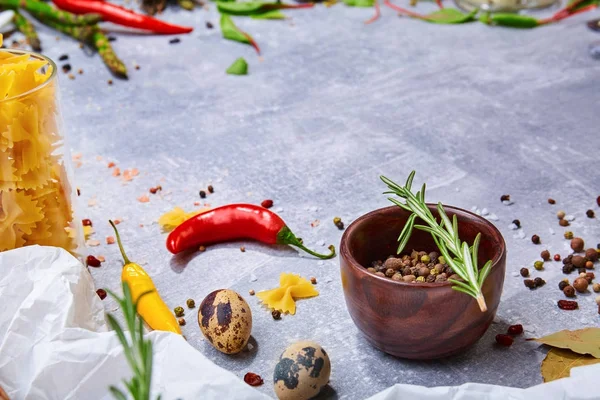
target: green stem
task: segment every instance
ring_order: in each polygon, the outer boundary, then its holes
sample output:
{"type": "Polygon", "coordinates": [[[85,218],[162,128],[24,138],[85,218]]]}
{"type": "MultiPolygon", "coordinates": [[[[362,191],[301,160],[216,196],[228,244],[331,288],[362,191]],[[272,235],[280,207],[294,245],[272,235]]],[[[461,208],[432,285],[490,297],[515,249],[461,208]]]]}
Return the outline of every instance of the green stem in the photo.
{"type": "Polygon", "coordinates": [[[120,236],[115,224],[112,220],[108,220],[110,224],[114,230],[117,240],[118,246],[125,263],[125,265],[131,264],[131,262],[128,258],[124,250],[120,236]]]}
{"type": "Polygon", "coordinates": [[[92,25],[102,21],[102,17],[97,14],[76,15],[69,12],[59,10],[44,2],[36,0],[0,0],[0,8],[13,10],[24,9],[37,19],[44,21],[46,20],[50,20],[63,25],[74,25],[78,26],[87,25],[92,25]]]}
{"type": "Polygon", "coordinates": [[[307,248],[303,244],[286,225],[279,232],[277,236],[277,243],[282,244],[293,245],[314,256],[321,259],[331,259],[336,255],[335,251],[335,247],[331,244],[328,248],[331,252],[328,254],[321,254],[307,248]]]}
{"type": "Polygon", "coordinates": [[[13,21],[18,30],[26,37],[27,41],[33,50],[37,52],[42,52],[41,43],[34,26],[17,10],[14,10],[15,14],[13,18],[13,21]]]}
{"type": "Polygon", "coordinates": [[[193,1],[189,0],[177,0],[178,5],[182,8],[186,10],[191,11],[194,9],[195,5],[193,1]]]}

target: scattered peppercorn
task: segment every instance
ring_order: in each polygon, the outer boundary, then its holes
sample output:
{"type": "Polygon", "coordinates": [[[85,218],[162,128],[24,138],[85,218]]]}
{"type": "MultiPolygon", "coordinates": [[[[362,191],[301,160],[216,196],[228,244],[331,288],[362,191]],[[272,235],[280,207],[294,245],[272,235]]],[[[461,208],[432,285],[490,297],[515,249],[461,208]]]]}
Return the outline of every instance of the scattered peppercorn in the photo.
{"type": "Polygon", "coordinates": [[[598,260],[599,256],[599,255],[597,250],[592,248],[588,248],[585,253],[585,257],[590,261],[594,262],[598,260]]]}
{"type": "Polygon", "coordinates": [[[195,308],[195,302],[194,300],[190,298],[191,299],[187,299],[186,304],[188,308],[195,308]]]}
{"type": "Polygon", "coordinates": [[[343,230],[344,228],[344,223],[342,221],[340,217],[334,217],[333,219],[333,223],[339,228],[337,229],[343,230]]]}
{"type": "Polygon", "coordinates": [[[549,261],[550,259],[550,252],[547,250],[545,250],[541,252],[541,258],[545,261],[549,261]]]}
{"type": "Polygon", "coordinates": [[[264,200],[261,202],[261,206],[268,209],[269,207],[270,209],[273,205],[273,200],[267,199],[268,200],[264,200]]]}
{"type": "Polygon", "coordinates": [[[570,245],[572,249],[576,252],[580,252],[583,251],[584,247],[585,244],[583,239],[578,237],[576,237],[571,240],[571,244],[570,245]]]}
{"type": "Polygon", "coordinates": [[[80,196],[81,194],[81,192],[79,188],[77,188],[77,196],[80,196]]]}
{"type": "Polygon", "coordinates": [[[595,216],[595,214],[593,210],[592,209],[588,209],[586,212],[586,216],[589,218],[594,218],[595,216]]]}
{"type": "Polygon", "coordinates": [[[83,73],[83,69],[78,69],[78,74],[82,75],[83,73]]]}
{"type": "Polygon", "coordinates": [[[548,203],[553,205],[554,204],[557,202],[553,199],[551,198],[548,198],[548,203]]]}
{"type": "Polygon", "coordinates": [[[262,385],[264,382],[262,378],[258,375],[251,372],[249,372],[245,374],[244,378],[244,382],[253,387],[262,385]]]}
{"type": "Polygon", "coordinates": [[[534,234],[531,239],[533,243],[537,245],[538,244],[540,244],[540,238],[539,236],[534,234]]]}
{"type": "Polygon", "coordinates": [[[511,222],[516,226],[518,227],[516,228],[520,228],[521,226],[520,220],[516,219],[511,222]]]}
{"type": "Polygon", "coordinates": [[[211,22],[207,21],[206,24],[207,29],[213,29],[214,26],[213,25],[211,22]]]}
{"type": "Polygon", "coordinates": [[[198,250],[199,252],[203,252],[206,251],[206,247],[201,245],[202,246],[199,246],[198,250]]]}
{"type": "Polygon", "coordinates": [[[586,269],[593,269],[594,267],[594,263],[591,261],[586,261],[585,266],[586,269]]]}
{"type": "Polygon", "coordinates": [[[204,190],[200,190],[199,193],[200,198],[204,199],[205,197],[206,199],[206,192],[204,190]]]}
{"type": "Polygon", "coordinates": [[[68,73],[70,72],[72,68],[70,64],[67,63],[62,66],[62,70],[64,73],[68,73]]]}
{"type": "Polygon", "coordinates": [[[65,61],[69,59],[69,56],[66,54],[64,54],[60,56],[58,60],[61,61],[65,61]]]}
{"type": "Polygon", "coordinates": [[[112,85],[113,83],[113,82],[110,78],[107,82],[108,85],[112,85]]]}
{"type": "Polygon", "coordinates": [[[207,189],[209,193],[212,193],[210,194],[214,193],[214,187],[212,185],[208,185],[207,189]]]}
{"type": "Polygon", "coordinates": [[[179,306],[174,308],[174,312],[177,318],[178,317],[182,317],[184,315],[184,311],[183,307],[179,306]]]}
{"type": "Polygon", "coordinates": [[[572,231],[566,231],[564,234],[564,238],[568,240],[573,239],[574,235],[572,231]]]}
{"type": "Polygon", "coordinates": [[[150,188],[149,191],[151,194],[155,194],[159,191],[162,191],[162,188],[159,184],[158,186],[150,188]]]}
{"type": "Polygon", "coordinates": [[[240,249],[241,252],[245,252],[246,250],[244,246],[241,246],[240,249]]]}
{"type": "Polygon", "coordinates": [[[585,267],[586,259],[582,256],[576,255],[572,257],[572,259],[571,263],[577,268],[583,268],[585,267]]]}
{"type": "Polygon", "coordinates": [[[505,194],[503,195],[502,195],[500,199],[502,203],[503,202],[506,201],[510,201],[510,196],[509,194],[505,194]]]}
{"type": "Polygon", "coordinates": [[[523,268],[520,269],[520,275],[523,277],[527,277],[529,276],[529,272],[528,268],[523,267],[523,268]]]}
{"type": "Polygon", "coordinates": [[[88,266],[95,267],[100,267],[101,265],[101,261],[96,258],[96,257],[92,255],[88,255],[86,259],[86,262],[88,266]]]}
{"type": "Polygon", "coordinates": [[[182,326],[186,325],[186,322],[184,318],[180,318],[178,319],[178,323],[181,327],[182,326]]]}
{"type": "Polygon", "coordinates": [[[135,65],[135,69],[138,70],[140,70],[141,66],[140,68],[140,65],[135,65]]]}
{"type": "Polygon", "coordinates": [[[423,255],[423,257],[422,255],[420,259],[421,261],[421,262],[426,264],[430,262],[431,260],[429,256],[430,255],[423,255]]]}
{"type": "Polygon", "coordinates": [[[117,40],[118,39],[114,36],[108,36],[107,39],[109,42],[113,42],[117,40]]]}
{"type": "Polygon", "coordinates": [[[513,325],[509,326],[507,332],[511,335],[518,335],[523,333],[523,326],[520,324],[515,324],[517,325],[513,325]]]}
{"type": "Polygon", "coordinates": [[[570,225],[569,221],[565,219],[560,219],[559,221],[559,225],[563,227],[566,227],[570,225]]]}
{"type": "Polygon", "coordinates": [[[545,285],[546,283],[541,277],[537,277],[534,279],[534,283],[536,287],[540,287],[545,285]]]}
{"type": "Polygon", "coordinates": [[[534,264],[534,268],[539,271],[544,269],[544,265],[543,261],[535,261],[534,264]]]}
{"type": "Polygon", "coordinates": [[[272,316],[274,320],[280,320],[281,318],[281,312],[277,310],[273,310],[272,312],[272,316]]]}
{"type": "Polygon", "coordinates": [[[316,277],[312,277],[311,276],[310,281],[313,285],[316,285],[317,284],[317,280],[316,277]]]}
{"type": "Polygon", "coordinates": [[[75,78],[76,77],[72,74],[69,74],[68,77],[70,80],[74,80],[75,78]]]}
{"type": "Polygon", "coordinates": [[[556,214],[558,219],[563,219],[566,215],[567,214],[563,211],[561,210],[556,213],[558,214],[556,214]]]}
{"type": "Polygon", "coordinates": [[[600,296],[597,296],[595,300],[598,305],[600,305],[600,296]]]}
{"type": "Polygon", "coordinates": [[[578,308],[578,303],[575,301],[563,300],[559,300],[558,303],[558,307],[563,310],[574,310],[578,308]]]}
{"type": "Polygon", "coordinates": [[[590,285],[595,278],[595,274],[592,272],[586,272],[584,278],[588,281],[588,285],[589,283],[590,285]]]}
{"type": "Polygon", "coordinates": [[[502,346],[509,347],[513,344],[514,340],[511,336],[504,334],[500,334],[496,335],[495,339],[498,344],[502,346]]]}
{"type": "Polygon", "coordinates": [[[570,298],[575,297],[575,289],[570,285],[566,285],[568,286],[564,287],[563,292],[565,296],[570,298]]]}
{"type": "Polygon", "coordinates": [[[554,261],[561,261],[561,257],[560,254],[555,254],[553,258],[554,258],[554,261]]]}
{"type": "Polygon", "coordinates": [[[92,221],[89,219],[82,219],[82,222],[83,226],[93,226],[92,221]]]}
{"type": "Polygon", "coordinates": [[[573,286],[577,292],[581,293],[585,293],[586,292],[588,287],[588,283],[587,279],[580,277],[573,282],[573,286]]]}
{"type": "Polygon", "coordinates": [[[524,281],[524,285],[528,288],[530,289],[534,289],[536,286],[534,280],[530,279],[525,279],[524,281]]]}
{"type": "Polygon", "coordinates": [[[102,289],[97,289],[97,291],[96,292],[100,299],[103,300],[107,297],[107,293],[106,290],[102,289]]]}
{"type": "Polygon", "coordinates": [[[558,286],[561,291],[564,291],[564,288],[570,284],[566,281],[560,281],[558,286]]]}
{"type": "Polygon", "coordinates": [[[171,44],[176,44],[181,42],[182,41],[178,38],[172,38],[174,39],[170,39],[169,42],[171,44]]]}
{"type": "Polygon", "coordinates": [[[255,295],[255,291],[252,289],[249,290],[249,295],[252,296],[254,296],[255,295]]]}

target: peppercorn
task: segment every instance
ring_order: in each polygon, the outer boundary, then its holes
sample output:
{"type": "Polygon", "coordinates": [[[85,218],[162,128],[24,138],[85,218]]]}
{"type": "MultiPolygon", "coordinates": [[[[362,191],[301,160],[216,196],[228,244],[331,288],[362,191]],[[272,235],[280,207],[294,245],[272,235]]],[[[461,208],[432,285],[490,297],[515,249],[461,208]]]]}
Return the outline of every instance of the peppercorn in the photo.
{"type": "Polygon", "coordinates": [[[441,257],[438,257],[438,263],[441,264],[446,264],[446,261],[444,257],[443,256],[439,256],[441,257]]]}
{"type": "Polygon", "coordinates": [[[594,218],[595,214],[593,210],[592,209],[588,209],[586,212],[586,216],[589,218],[594,218]]]}
{"type": "Polygon", "coordinates": [[[598,206],[600,207],[600,196],[598,196],[596,200],[598,206]]]}
{"type": "Polygon", "coordinates": [[[536,286],[534,280],[530,279],[525,279],[524,281],[524,285],[528,288],[530,289],[534,289],[536,286]]]}
{"type": "Polygon", "coordinates": [[[420,257],[421,262],[428,264],[426,263],[429,263],[431,261],[431,257],[430,259],[429,255],[424,255],[420,257]]]}
{"type": "Polygon", "coordinates": [[[548,198],[548,203],[553,205],[554,204],[557,202],[553,199],[551,198],[548,198]]]}
{"type": "Polygon", "coordinates": [[[554,261],[561,261],[561,257],[560,254],[555,254],[553,258],[554,258],[554,261]]]}
{"type": "Polygon", "coordinates": [[[416,281],[419,282],[425,282],[425,276],[420,276],[416,278],[416,281]]]}
{"type": "Polygon", "coordinates": [[[107,297],[107,293],[106,290],[102,289],[97,289],[97,291],[96,292],[100,299],[103,300],[107,297]]]}
{"type": "Polygon", "coordinates": [[[541,252],[541,258],[545,261],[549,261],[550,259],[550,252],[547,250],[545,250],[541,252]]]}
{"type": "Polygon", "coordinates": [[[564,291],[564,288],[569,285],[569,283],[564,281],[560,281],[558,286],[561,291],[564,291]]]}
{"type": "Polygon", "coordinates": [[[592,272],[587,272],[584,277],[588,282],[588,284],[591,284],[593,280],[594,278],[595,280],[595,274],[592,272]]]}
{"type": "Polygon", "coordinates": [[[585,273],[586,269],[585,267],[581,267],[583,268],[578,268],[578,271],[580,275],[583,273],[585,273]]]}
{"type": "Polygon", "coordinates": [[[600,296],[597,296],[595,300],[598,305],[600,305],[600,296]]]}
{"type": "Polygon", "coordinates": [[[566,297],[575,297],[575,290],[573,286],[569,285],[568,285],[564,287],[563,292],[566,297]]]}
{"type": "Polygon", "coordinates": [[[599,256],[598,251],[592,248],[588,248],[585,253],[585,257],[590,261],[594,262],[598,260],[599,256]]]}
{"type": "Polygon", "coordinates": [[[107,82],[108,85],[112,85],[113,83],[113,82],[110,78],[107,82]]]}
{"type": "Polygon", "coordinates": [[[64,73],[68,73],[70,72],[72,68],[70,64],[67,63],[62,66],[62,69],[64,73]]]}
{"type": "Polygon", "coordinates": [[[593,269],[594,267],[594,263],[591,261],[586,261],[585,266],[586,269],[593,269]]]}
{"type": "Polygon", "coordinates": [[[391,278],[392,280],[397,281],[402,281],[403,279],[402,274],[398,272],[394,274],[391,278]]]}
{"type": "Polygon", "coordinates": [[[385,277],[385,274],[383,272],[377,271],[379,272],[375,272],[375,275],[383,277],[385,277]]]}
{"type": "Polygon", "coordinates": [[[87,265],[93,267],[100,267],[102,262],[92,255],[88,255],[86,259],[87,265]]]}
{"type": "Polygon", "coordinates": [[[447,281],[447,277],[442,274],[440,274],[435,276],[435,281],[436,283],[440,282],[444,282],[447,281]]]}
{"type": "Polygon", "coordinates": [[[204,190],[200,190],[199,193],[200,198],[204,199],[205,197],[206,199],[206,192],[204,190]]]}
{"type": "Polygon", "coordinates": [[[586,260],[584,257],[577,255],[572,258],[572,264],[577,268],[581,268],[585,267],[586,260]]]}
{"type": "Polygon", "coordinates": [[[558,307],[563,310],[574,310],[578,308],[578,303],[575,301],[563,300],[559,300],[558,303],[558,307]]]}
{"type": "Polygon", "coordinates": [[[135,65],[135,69],[138,70],[140,70],[141,66],[140,68],[140,65],[135,65]]]}
{"type": "Polygon", "coordinates": [[[214,187],[212,185],[208,185],[207,189],[209,193],[212,193],[210,194],[214,193],[214,187]]]}
{"type": "Polygon", "coordinates": [[[186,322],[184,318],[180,318],[178,319],[178,323],[181,327],[182,326],[186,325],[186,322]]]}
{"type": "Polygon", "coordinates": [[[393,257],[391,257],[386,260],[384,264],[386,268],[388,268],[392,269],[396,271],[402,269],[403,267],[403,263],[401,259],[393,257]]]}
{"type": "Polygon", "coordinates": [[[573,272],[573,266],[571,264],[567,264],[562,267],[562,272],[566,274],[569,274],[573,272]]]}
{"type": "Polygon", "coordinates": [[[523,333],[523,326],[520,324],[515,324],[517,325],[512,325],[508,327],[507,333],[511,335],[518,335],[523,333]]]}
{"type": "Polygon", "coordinates": [[[580,252],[583,251],[584,247],[585,244],[583,239],[578,237],[576,237],[571,240],[571,244],[570,245],[572,249],[576,252],[580,252]]]}
{"type": "Polygon", "coordinates": [[[414,275],[407,275],[403,276],[403,281],[406,282],[412,282],[416,280],[416,276],[414,275]]]}
{"type": "Polygon", "coordinates": [[[310,282],[314,285],[318,284],[317,283],[317,281],[316,277],[310,277],[310,282]]]}
{"type": "Polygon", "coordinates": [[[430,283],[431,283],[435,282],[436,276],[437,275],[429,275],[425,278],[425,282],[430,283]]]}
{"type": "Polygon", "coordinates": [[[498,344],[502,346],[509,347],[513,344],[514,340],[511,336],[504,334],[500,334],[496,335],[495,339],[498,344]]]}
{"type": "Polygon", "coordinates": [[[567,214],[563,211],[561,210],[556,213],[558,214],[556,214],[558,219],[563,219],[566,215],[567,214]]]}
{"type": "Polygon", "coordinates": [[[82,219],[82,225],[85,226],[93,226],[92,221],[89,219],[82,219]]]}
{"type": "Polygon", "coordinates": [[[510,196],[509,194],[505,194],[503,195],[502,195],[500,199],[502,203],[503,202],[506,201],[510,201],[510,196]]]}
{"type": "Polygon", "coordinates": [[[596,291],[596,293],[600,292],[600,283],[594,283],[592,288],[595,293],[596,291]]]}
{"type": "Polygon", "coordinates": [[[58,60],[61,61],[65,61],[69,59],[69,56],[66,54],[64,54],[60,56],[58,60]]]}
{"type": "Polygon", "coordinates": [[[199,245],[198,251],[200,252],[204,252],[206,249],[206,247],[201,245],[200,247],[199,245]]]}
{"type": "Polygon", "coordinates": [[[544,269],[544,266],[543,261],[535,261],[534,264],[534,268],[539,271],[544,269]]]}
{"type": "Polygon", "coordinates": [[[520,275],[523,277],[527,277],[529,276],[529,272],[528,268],[523,267],[523,268],[520,269],[520,275]]]}
{"type": "Polygon", "coordinates": [[[191,299],[187,299],[186,304],[188,308],[195,308],[195,302],[194,300],[190,298],[191,299]]]}
{"type": "Polygon", "coordinates": [[[174,308],[174,312],[177,318],[178,317],[182,317],[184,314],[184,308],[179,306],[174,308]]]}
{"type": "Polygon", "coordinates": [[[560,219],[559,221],[559,225],[563,227],[569,226],[570,224],[568,220],[564,219],[560,219]]]}
{"type": "Polygon", "coordinates": [[[261,201],[261,206],[268,209],[272,207],[273,205],[273,200],[269,199],[268,199],[261,201]]]}
{"type": "Polygon", "coordinates": [[[274,320],[280,320],[281,318],[281,312],[278,310],[273,310],[272,312],[272,316],[274,320]]]}
{"type": "Polygon", "coordinates": [[[518,227],[516,228],[520,228],[521,226],[520,220],[516,219],[511,222],[516,226],[518,227]]]}
{"type": "Polygon", "coordinates": [[[412,272],[411,271],[410,267],[404,267],[402,271],[402,275],[404,276],[411,275],[412,272]]]}
{"type": "Polygon", "coordinates": [[[246,250],[244,246],[241,246],[240,249],[241,252],[245,252],[246,250]]]}
{"type": "Polygon", "coordinates": [[[531,239],[532,242],[537,245],[538,244],[540,244],[540,238],[539,236],[534,234],[531,239]]]}
{"type": "Polygon", "coordinates": [[[546,283],[541,277],[537,277],[534,279],[534,283],[536,287],[540,287],[545,285],[546,283]]]}
{"type": "Polygon", "coordinates": [[[255,291],[252,289],[249,290],[249,295],[252,296],[254,296],[255,295],[255,291]]]}
{"type": "Polygon", "coordinates": [[[171,44],[176,44],[181,42],[181,39],[179,38],[172,38],[174,39],[170,39],[169,42],[171,44]]]}
{"type": "Polygon", "coordinates": [[[570,240],[571,238],[572,240],[574,236],[572,231],[566,231],[564,234],[564,238],[570,240]]]}
{"type": "Polygon", "coordinates": [[[580,277],[573,282],[573,286],[577,292],[582,293],[586,292],[586,291],[588,287],[588,283],[587,279],[580,277]]]}

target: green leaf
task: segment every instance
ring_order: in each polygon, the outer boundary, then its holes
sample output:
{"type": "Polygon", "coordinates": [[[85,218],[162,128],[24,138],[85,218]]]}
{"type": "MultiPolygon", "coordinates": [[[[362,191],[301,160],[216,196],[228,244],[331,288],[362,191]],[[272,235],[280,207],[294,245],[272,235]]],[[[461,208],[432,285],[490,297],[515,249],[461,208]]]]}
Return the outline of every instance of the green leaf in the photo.
{"type": "Polygon", "coordinates": [[[399,236],[399,238],[400,242],[397,250],[397,254],[400,254],[405,247],[409,239],[410,239],[416,215],[414,213],[412,214],[411,214],[401,232],[399,236]]]}
{"type": "Polygon", "coordinates": [[[256,19],[269,19],[276,20],[287,19],[288,17],[279,10],[271,10],[265,12],[261,14],[255,14],[251,15],[251,18],[256,19]]]}
{"type": "Polygon", "coordinates": [[[344,2],[347,6],[356,7],[373,7],[375,3],[375,0],[344,0],[344,2]]]}
{"type": "Polygon", "coordinates": [[[452,284],[462,288],[472,293],[474,293],[474,291],[472,287],[460,281],[452,279],[449,280],[452,284]]]}
{"type": "Polygon", "coordinates": [[[227,74],[234,75],[247,75],[248,73],[248,65],[245,59],[241,57],[237,59],[233,62],[233,63],[226,71],[227,74]]]}
{"type": "Polygon", "coordinates": [[[216,1],[218,11],[224,14],[235,15],[246,15],[259,14],[265,11],[268,5],[273,3],[255,2],[230,2],[216,1]]]}
{"type": "Polygon", "coordinates": [[[463,13],[456,9],[452,8],[443,8],[432,13],[425,15],[424,18],[425,20],[433,23],[442,24],[459,24],[473,21],[478,10],[478,8],[467,14],[463,13]]]}
{"type": "Polygon", "coordinates": [[[473,297],[476,297],[476,294],[473,293],[471,288],[468,290],[461,287],[455,286],[451,286],[452,289],[466,294],[473,297]]]}
{"type": "Polygon", "coordinates": [[[254,47],[258,54],[260,54],[260,50],[258,46],[252,37],[248,34],[239,29],[234,23],[230,16],[226,14],[221,14],[220,25],[222,33],[224,38],[242,43],[248,44],[254,47]]]}
{"type": "Polygon", "coordinates": [[[127,398],[125,394],[120,390],[114,386],[110,386],[109,389],[112,395],[118,400],[127,400],[127,398]]]}
{"type": "Polygon", "coordinates": [[[490,260],[489,259],[479,273],[478,283],[479,287],[482,287],[485,280],[489,274],[491,270],[492,265],[492,261],[490,260]]]}
{"type": "Polygon", "coordinates": [[[410,191],[411,189],[413,180],[416,173],[416,172],[414,169],[409,175],[406,182],[405,187],[407,191],[410,191]]]}
{"type": "Polygon", "coordinates": [[[535,18],[530,16],[517,14],[507,13],[496,13],[490,15],[486,14],[480,17],[480,21],[487,24],[511,27],[516,28],[521,28],[525,29],[537,27],[539,25],[539,21],[535,18]]]}

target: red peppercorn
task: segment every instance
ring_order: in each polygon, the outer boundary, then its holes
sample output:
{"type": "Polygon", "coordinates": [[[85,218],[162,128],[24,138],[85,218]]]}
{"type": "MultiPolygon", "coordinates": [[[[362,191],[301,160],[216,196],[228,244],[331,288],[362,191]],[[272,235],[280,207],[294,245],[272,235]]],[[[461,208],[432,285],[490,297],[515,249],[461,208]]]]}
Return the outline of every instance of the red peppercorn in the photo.
{"type": "Polygon", "coordinates": [[[520,324],[515,324],[517,325],[513,325],[509,326],[508,331],[507,329],[508,334],[513,335],[518,335],[523,333],[523,326],[520,324]]]}
{"type": "Polygon", "coordinates": [[[497,334],[495,338],[497,343],[503,346],[508,347],[512,345],[514,341],[514,340],[511,336],[504,334],[497,334]]]}
{"type": "Polygon", "coordinates": [[[270,209],[273,205],[273,200],[267,199],[268,200],[264,200],[261,202],[261,206],[268,209],[269,207],[270,209]]]}
{"type": "Polygon", "coordinates": [[[98,296],[99,296],[101,300],[104,300],[106,298],[107,294],[107,292],[103,289],[98,289],[96,292],[98,296]]]}
{"type": "Polygon", "coordinates": [[[554,258],[554,261],[561,261],[561,257],[560,254],[555,254],[553,258],[554,258]]]}
{"type": "Polygon", "coordinates": [[[575,301],[563,300],[559,300],[558,303],[558,307],[563,310],[574,310],[578,308],[578,303],[575,301]]]}
{"type": "Polygon", "coordinates": [[[83,219],[82,222],[83,226],[93,226],[92,221],[89,219],[83,219]]]}
{"type": "Polygon", "coordinates": [[[537,235],[533,235],[531,239],[534,244],[540,244],[540,237],[537,235]]]}
{"type": "Polygon", "coordinates": [[[263,384],[264,382],[262,378],[258,375],[251,372],[249,372],[245,374],[244,378],[244,382],[251,386],[259,386],[263,384]]]}
{"type": "Polygon", "coordinates": [[[92,255],[88,255],[86,261],[87,261],[87,265],[93,267],[100,267],[102,262],[92,255]]]}

